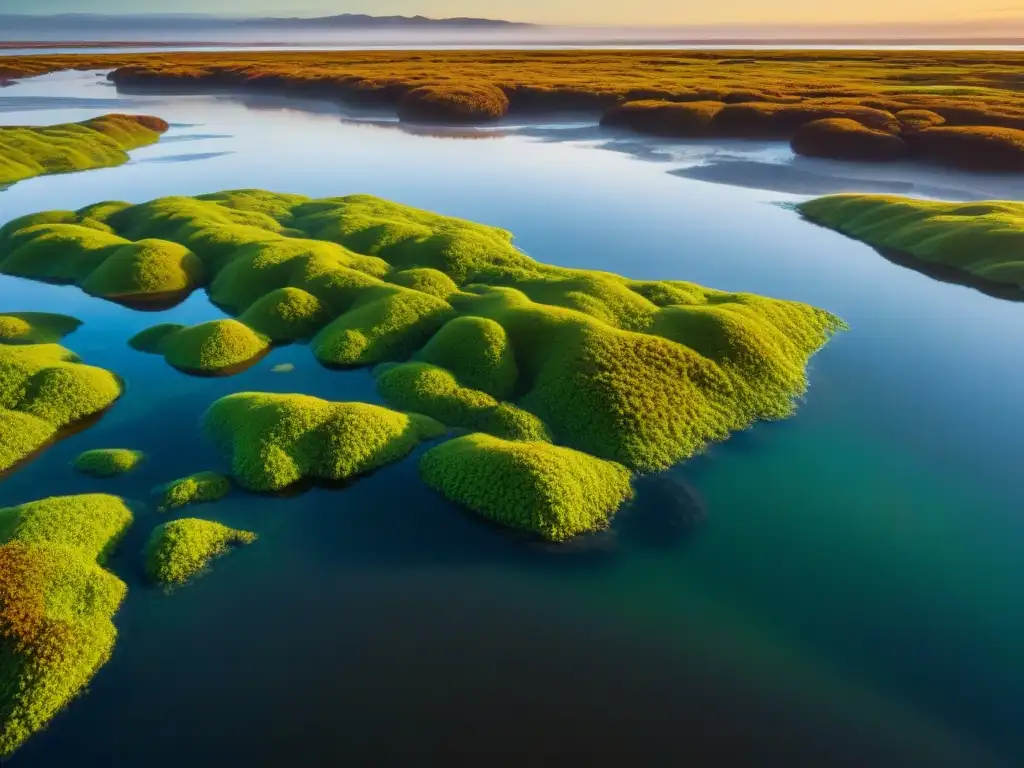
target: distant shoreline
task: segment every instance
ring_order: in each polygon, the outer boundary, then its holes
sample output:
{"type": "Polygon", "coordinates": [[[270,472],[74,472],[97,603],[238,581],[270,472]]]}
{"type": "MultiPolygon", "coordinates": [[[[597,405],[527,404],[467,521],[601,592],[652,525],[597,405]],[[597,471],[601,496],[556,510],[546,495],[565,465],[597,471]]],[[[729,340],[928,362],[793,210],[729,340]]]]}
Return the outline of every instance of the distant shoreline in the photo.
{"type": "Polygon", "coordinates": [[[309,49],[346,47],[357,48],[423,48],[453,46],[484,49],[497,47],[548,48],[594,48],[624,46],[636,48],[673,46],[681,48],[700,48],[733,46],[740,48],[755,46],[759,48],[816,47],[877,47],[882,49],[911,48],[922,46],[962,46],[974,48],[981,46],[1024,46],[1024,37],[992,38],[942,38],[931,37],[889,39],[867,38],[849,38],[835,39],[803,38],[639,39],[631,38],[535,41],[512,39],[495,42],[468,42],[463,39],[439,39],[423,44],[403,42],[388,43],[377,41],[361,43],[356,40],[286,41],[160,40],[30,40],[26,41],[10,40],[0,41],[0,50],[71,48],[75,49],[136,48],[280,48],[309,49]]]}

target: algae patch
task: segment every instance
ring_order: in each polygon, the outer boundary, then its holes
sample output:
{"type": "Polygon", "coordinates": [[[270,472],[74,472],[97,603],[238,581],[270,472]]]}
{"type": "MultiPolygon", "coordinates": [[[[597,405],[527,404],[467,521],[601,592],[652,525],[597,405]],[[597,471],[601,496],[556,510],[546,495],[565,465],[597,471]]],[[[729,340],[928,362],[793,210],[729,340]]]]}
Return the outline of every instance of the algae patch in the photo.
{"type": "Polygon", "coordinates": [[[110,114],[81,122],[49,126],[0,126],[0,185],[8,184],[41,175],[73,172],[120,165],[128,161],[128,151],[154,143],[168,130],[168,124],[157,117],[114,114],[110,114]]]}
{"type": "Polygon", "coordinates": [[[111,619],[127,593],[125,584],[101,566],[132,522],[132,513],[121,499],[103,494],[52,498],[0,510],[0,660],[0,755],[7,756],[48,721],[84,688],[97,670],[109,659],[117,633],[111,619]]]}
{"type": "Polygon", "coordinates": [[[215,522],[196,519],[180,519],[158,526],[152,533],[144,551],[147,575],[156,583],[168,587],[180,586],[206,570],[213,559],[227,553],[234,546],[250,544],[256,540],[256,534],[230,528],[215,522]]]}
{"type": "Polygon", "coordinates": [[[73,463],[73,467],[79,472],[98,478],[109,478],[130,472],[138,467],[145,459],[144,453],[136,450],[120,449],[93,449],[80,454],[73,463]]]}
{"type": "Polygon", "coordinates": [[[803,203],[797,209],[809,220],[865,242],[895,260],[937,277],[974,286],[986,291],[1015,298],[1024,298],[1024,203],[1013,201],[954,203],[930,201],[894,196],[849,194],[828,196],[803,203]]]}

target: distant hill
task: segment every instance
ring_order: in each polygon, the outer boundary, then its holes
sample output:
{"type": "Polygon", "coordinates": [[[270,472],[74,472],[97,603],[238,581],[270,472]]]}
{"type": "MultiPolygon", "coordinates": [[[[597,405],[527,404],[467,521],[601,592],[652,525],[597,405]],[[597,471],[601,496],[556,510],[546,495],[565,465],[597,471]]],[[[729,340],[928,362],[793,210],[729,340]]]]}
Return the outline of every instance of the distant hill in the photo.
{"type": "Polygon", "coordinates": [[[435,19],[422,16],[374,16],[362,14],[345,14],[322,17],[267,17],[245,18],[190,14],[135,14],[131,15],[79,14],[33,15],[0,14],[0,40],[15,35],[22,38],[26,33],[42,35],[98,32],[158,30],[165,32],[225,32],[256,29],[272,31],[276,29],[311,31],[322,30],[371,29],[446,30],[469,29],[475,30],[528,28],[534,25],[496,20],[468,17],[435,19]]]}

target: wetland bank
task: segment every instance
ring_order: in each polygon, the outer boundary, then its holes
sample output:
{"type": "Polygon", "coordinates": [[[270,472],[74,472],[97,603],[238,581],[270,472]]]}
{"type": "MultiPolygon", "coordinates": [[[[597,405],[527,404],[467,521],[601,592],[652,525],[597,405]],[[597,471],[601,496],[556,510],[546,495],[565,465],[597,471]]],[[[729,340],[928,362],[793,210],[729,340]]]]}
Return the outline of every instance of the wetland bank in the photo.
{"type": "MultiPolygon", "coordinates": [[[[801,197],[701,183],[668,175],[671,163],[647,163],[582,142],[537,140],[514,133],[486,141],[445,140],[295,111],[252,110],[233,98],[119,95],[90,73],[54,75],[18,84],[25,97],[62,96],[46,110],[5,115],[9,122],[62,123],[113,112],[157,114],[172,124],[163,142],[135,152],[131,164],[79,175],[32,178],[3,191],[5,221],[44,210],[79,210],[100,200],[145,201],[259,187],[320,200],[359,192],[515,232],[517,245],[540,265],[608,272],[637,282],[680,281],[821,307],[851,325],[811,360],[808,391],[791,419],[755,425],[657,477],[708,514],[699,528],[663,524],[665,494],[640,481],[606,532],[555,549],[506,534],[477,520],[426,487],[418,475],[431,443],[344,488],[311,486],[280,498],[229,487],[219,501],[159,512],[167,496],[152,491],[176,479],[231,467],[200,427],[202,415],[220,398],[251,391],[387,406],[378,388],[391,371],[324,369],[305,344],[274,345],[253,367],[226,378],[193,378],[127,341],[159,323],[188,327],[229,319],[201,290],[168,309],[145,313],[65,286],[0,276],[0,289],[19,302],[1,311],[62,313],[83,323],[58,341],[87,362],[123,378],[123,395],[97,424],[58,443],[0,484],[0,506],[11,507],[50,494],[110,493],[131,501],[136,519],[107,565],[127,587],[113,656],[79,698],[20,750],[15,761],[40,766],[82,755],[116,765],[135,765],[158,742],[167,765],[196,752],[259,760],[273,750],[251,727],[257,722],[280,743],[341,759],[401,759],[411,752],[445,754],[444,722],[472,725],[464,749],[486,756],[497,742],[523,756],[558,741],[576,753],[739,757],[753,748],[795,760],[824,760],[841,743],[851,763],[1009,765],[1023,752],[1008,712],[1024,685],[1020,664],[1003,640],[1021,632],[1015,589],[1020,531],[1009,511],[1017,488],[1012,446],[1021,424],[1015,397],[1021,362],[982,343],[994,327],[1021,328],[1016,305],[896,267],[864,245],[806,221],[777,202],[800,203],[801,197]],[[143,556],[149,530],[177,518],[213,521],[260,538],[214,564],[213,573],[170,595],[148,585],[143,556]],[[141,450],[147,458],[130,472],[104,481],[76,473],[68,465],[85,450],[110,448],[141,450]],[[912,665],[896,638],[934,638],[912,665]],[[301,131],[303,143],[265,152],[280,130],[301,131]],[[121,739],[94,739],[112,717],[127,727],[121,739]],[[182,154],[182,140],[203,159],[148,163],[182,154]],[[634,534],[644,521],[664,533],[656,541],[634,534]],[[338,736],[338,706],[353,729],[338,736]],[[75,96],[106,102],[76,110],[75,96]],[[173,743],[154,723],[175,723],[173,743]],[[663,737],[684,728],[685,743],[663,737]],[[597,668],[602,690],[588,687],[597,668]]],[[[452,287],[434,275],[404,275],[396,288],[448,293],[452,287]]],[[[441,349],[405,374],[458,364],[441,349]]],[[[502,394],[502,378],[476,373],[471,387],[502,394]]],[[[248,306],[230,311],[243,324],[248,306]]]]}

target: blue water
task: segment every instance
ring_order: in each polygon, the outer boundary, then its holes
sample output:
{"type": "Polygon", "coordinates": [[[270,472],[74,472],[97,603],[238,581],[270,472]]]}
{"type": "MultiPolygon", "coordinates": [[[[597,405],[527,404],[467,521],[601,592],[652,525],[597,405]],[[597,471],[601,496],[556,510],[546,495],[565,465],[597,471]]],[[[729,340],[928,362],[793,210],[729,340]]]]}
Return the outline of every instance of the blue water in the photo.
{"type": "MultiPolygon", "coordinates": [[[[636,278],[679,279],[810,302],[842,316],[852,326],[811,361],[809,390],[794,419],[759,425],[665,475],[690,491],[708,513],[703,525],[653,539],[643,532],[660,520],[659,495],[646,485],[609,534],[559,550],[525,544],[478,522],[425,489],[416,477],[415,456],[340,491],[319,489],[288,499],[236,493],[221,503],[187,511],[260,533],[260,541],[220,561],[211,574],[169,597],[146,586],[139,573],[142,541],[161,516],[146,507],[111,566],[130,586],[115,654],[82,696],[14,758],[17,766],[227,764],[406,764],[415,758],[501,763],[891,766],[1010,766],[1024,763],[1018,706],[1024,698],[1024,480],[1019,469],[1024,430],[1024,307],[894,266],[867,247],[802,221],[786,206],[799,196],[680,178],[669,170],[730,156],[788,168],[795,162],[783,145],[673,144],[599,137],[586,125],[504,126],[494,131],[429,135],[320,104],[220,97],[123,97],[93,74],[61,74],[21,83],[0,98],[0,122],[55,123],[117,110],[157,113],[175,124],[166,139],[120,168],[29,180],[0,193],[0,222],[37,210],[252,186],[322,197],[363,192],[511,229],[524,251],[545,262],[615,271],[636,278]]],[[[201,413],[216,397],[237,390],[299,391],[338,400],[377,400],[368,373],[324,371],[302,345],[277,349],[256,367],[229,379],[192,379],[125,345],[130,335],[157,322],[195,322],[220,315],[200,293],[167,313],[139,313],[86,296],[77,290],[0,277],[0,311],[61,311],[86,321],[65,343],[86,360],[124,376],[128,393],[98,425],[59,444],[0,484],[0,506],[55,494],[108,491],[145,503],[151,485],[223,463],[196,428],[201,413]],[[96,447],[143,448],[151,457],[141,470],[110,482],[76,476],[66,465],[79,451],[96,447]],[[292,373],[272,373],[284,361],[296,364],[292,373]]],[[[899,167],[894,173],[975,197],[980,190],[1024,198],[1018,182],[899,167]]]]}

